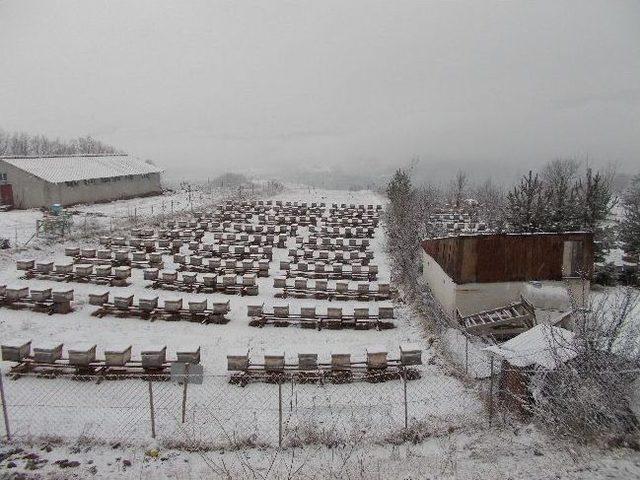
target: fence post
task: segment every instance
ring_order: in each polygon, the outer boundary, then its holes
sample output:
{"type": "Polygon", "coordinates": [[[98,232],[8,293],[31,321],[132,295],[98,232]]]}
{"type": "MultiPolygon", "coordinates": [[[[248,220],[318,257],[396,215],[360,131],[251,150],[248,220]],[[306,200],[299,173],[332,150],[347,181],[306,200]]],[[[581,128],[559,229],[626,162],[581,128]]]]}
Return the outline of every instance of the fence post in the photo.
{"type": "Polygon", "coordinates": [[[408,407],[407,390],[407,386],[406,371],[403,370],[402,374],[403,386],[403,390],[404,396],[403,394],[404,404],[404,423],[405,429],[408,429],[408,407]]]}
{"type": "Polygon", "coordinates": [[[148,383],[149,394],[150,412],[152,438],[156,439],[155,425],[154,404],[153,399],[153,395],[152,380],[153,379],[149,378],[148,383]]]}
{"type": "Polygon", "coordinates": [[[8,411],[5,394],[4,389],[2,372],[0,370],[0,399],[2,403],[2,407],[5,426],[7,441],[11,440],[11,436],[8,415],[8,411]]]}
{"type": "Polygon", "coordinates": [[[468,374],[468,353],[469,343],[469,339],[467,335],[465,335],[465,374],[469,375],[468,374]]]}
{"type": "Polygon", "coordinates": [[[185,422],[186,410],[187,399],[188,379],[189,368],[190,364],[186,362],[183,380],[183,387],[182,410],[182,423],[184,424],[185,422]]]}
{"type": "Polygon", "coordinates": [[[494,374],[494,358],[492,354],[490,357],[490,379],[489,402],[489,426],[492,426],[493,410],[493,404],[494,374]]]}
{"type": "Polygon", "coordinates": [[[282,447],[282,393],[282,383],[280,380],[278,383],[278,390],[279,410],[278,408],[279,420],[279,447],[282,447]]]}

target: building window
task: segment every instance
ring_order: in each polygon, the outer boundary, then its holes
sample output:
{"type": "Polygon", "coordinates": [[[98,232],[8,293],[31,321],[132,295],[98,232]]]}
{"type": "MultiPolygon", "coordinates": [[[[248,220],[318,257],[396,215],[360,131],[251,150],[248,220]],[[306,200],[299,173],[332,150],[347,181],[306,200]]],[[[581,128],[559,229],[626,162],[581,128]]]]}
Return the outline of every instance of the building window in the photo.
{"type": "Polygon", "coordinates": [[[7,181],[7,173],[0,173],[0,183],[6,183],[7,181]]]}

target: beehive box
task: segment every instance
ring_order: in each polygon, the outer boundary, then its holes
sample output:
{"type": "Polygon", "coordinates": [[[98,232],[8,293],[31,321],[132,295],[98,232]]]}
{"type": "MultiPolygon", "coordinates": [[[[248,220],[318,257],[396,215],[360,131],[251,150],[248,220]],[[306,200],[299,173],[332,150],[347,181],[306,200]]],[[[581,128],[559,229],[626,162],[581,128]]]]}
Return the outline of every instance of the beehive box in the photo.
{"type": "Polygon", "coordinates": [[[199,266],[203,264],[203,257],[198,255],[194,255],[189,258],[189,263],[190,265],[199,266]]]}
{"type": "Polygon", "coordinates": [[[76,257],[80,255],[80,248],[76,247],[67,247],[65,249],[64,248],[65,256],[76,257]]]}
{"type": "Polygon", "coordinates": [[[245,286],[252,286],[256,285],[257,280],[257,276],[255,274],[247,273],[249,274],[244,274],[242,278],[243,284],[245,286]]]}
{"type": "Polygon", "coordinates": [[[316,316],[316,307],[314,306],[305,306],[301,307],[301,317],[304,318],[315,318],[316,316]]]}
{"type": "Polygon", "coordinates": [[[274,288],[285,288],[286,286],[286,278],[284,277],[274,277],[274,288]]]}
{"type": "Polygon", "coordinates": [[[208,287],[215,287],[217,282],[217,275],[213,274],[203,274],[202,276],[203,280],[203,284],[208,287]]]}
{"type": "Polygon", "coordinates": [[[370,264],[368,267],[368,272],[371,274],[377,274],[378,272],[378,265],[374,264],[370,264]]]}
{"type": "Polygon", "coordinates": [[[162,258],[162,253],[153,252],[148,254],[149,262],[153,264],[157,264],[162,263],[163,259],[162,258]]]}
{"type": "Polygon", "coordinates": [[[53,363],[62,358],[62,353],[63,343],[43,343],[33,348],[33,357],[35,362],[44,363],[53,363]]]}
{"type": "Polygon", "coordinates": [[[422,365],[422,349],[420,345],[416,344],[401,344],[400,347],[401,364],[405,366],[422,365]]]}
{"type": "Polygon", "coordinates": [[[262,272],[267,272],[269,269],[269,261],[267,260],[259,260],[258,263],[258,270],[262,272]]]}
{"type": "Polygon", "coordinates": [[[149,268],[143,270],[143,276],[144,280],[149,280],[153,281],[158,279],[159,271],[157,268],[149,268]]]}
{"type": "Polygon", "coordinates": [[[43,288],[33,289],[33,287],[30,291],[31,298],[35,301],[38,302],[42,302],[51,299],[51,295],[52,289],[50,288],[43,288]]]}
{"type": "Polygon", "coordinates": [[[29,296],[29,287],[22,287],[14,286],[12,287],[5,287],[5,298],[9,301],[17,301],[25,298],[29,296]]]}
{"type": "Polygon", "coordinates": [[[227,287],[235,285],[236,281],[236,275],[234,274],[225,274],[227,275],[223,275],[223,286],[227,287]]]}
{"type": "Polygon", "coordinates": [[[72,272],[73,270],[73,263],[63,263],[61,264],[55,264],[54,267],[56,273],[63,274],[68,274],[72,272]]]}
{"type": "Polygon", "coordinates": [[[155,310],[158,306],[158,298],[157,296],[155,297],[139,298],[138,303],[139,308],[144,311],[151,311],[155,310]]]}
{"type": "Polygon", "coordinates": [[[367,367],[374,369],[382,369],[387,367],[387,351],[385,347],[381,345],[371,346],[366,348],[367,356],[367,367]]]}
{"type": "Polygon", "coordinates": [[[68,349],[68,359],[70,365],[81,366],[87,366],[96,361],[96,344],[78,344],[68,349]]]}
{"type": "Polygon", "coordinates": [[[75,266],[75,272],[77,275],[84,276],[88,276],[93,274],[94,269],[92,264],[79,264],[75,266]]]}
{"type": "Polygon", "coordinates": [[[308,271],[309,266],[307,262],[298,262],[297,267],[298,271],[304,272],[308,271]]]}
{"type": "Polygon", "coordinates": [[[363,282],[357,284],[357,290],[359,294],[368,294],[369,292],[369,283],[363,282]]]}
{"type": "Polygon", "coordinates": [[[30,259],[26,259],[22,260],[17,260],[16,263],[16,268],[19,270],[30,270],[34,268],[35,262],[34,260],[30,259]]]}
{"type": "Polygon", "coordinates": [[[318,370],[318,353],[298,353],[298,368],[301,370],[318,370]]]}
{"type": "Polygon", "coordinates": [[[227,301],[221,302],[212,302],[211,307],[211,309],[214,314],[223,315],[229,312],[230,310],[230,303],[227,299],[227,301]]]}
{"type": "Polygon", "coordinates": [[[89,296],[89,304],[92,305],[97,306],[101,306],[109,302],[109,293],[107,290],[106,292],[96,293],[90,293],[89,296]]]}
{"type": "Polygon", "coordinates": [[[351,370],[351,353],[331,353],[331,371],[347,371],[351,370]]]}
{"type": "Polygon", "coordinates": [[[285,364],[285,354],[278,351],[274,351],[272,352],[268,352],[264,354],[264,367],[267,372],[283,372],[285,364]]]}
{"type": "Polygon", "coordinates": [[[197,277],[197,273],[193,272],[185,272],[183,273],[182,274],[182,280],[184,284],[191,285],[196,283],[197,277]]]}
{"type": "Polygon", "coordinates": [[[165,311],[174,313],[180,311],[182,308],[183,302],[182,298],[177,298],[179,299],[165,299],[164,302],[164,307],[165,311]]]}
{"type": "Polygon", "coordinates": [[[94,248],[81,248],[80,251],[80,256],[83,258],[96,258],[96,249],[94,248]]]}
{"type": "Polygon", "coordinates": [[[348,290],[348,282],[339,281],[337,282],[336,283],[336,291],[340,293],[346,293],[348,290]]]}
{"type": "Polygon", "coordinates": [[[221,260],[218,258],[210,258],[212,259],[208,259],[208,268],[212,270],[220,268],[221,264],[221,260]]]}
{"type": "Polygon", "coordinates": [[[6,285],[2,284],[0,284],[0,297],[1,297],[5,296],[6,292],[6,285]]]}
{"type": "Polygon", "coordinates": [[[169,282],[176,281],[178,276],[177,272],[172,270],[162,271],[161,276],[163,281],[167,281],[169,282]]]}
{"type": "Polygon", "coordinates": [[[183,363],[195,364],[199,364],[201,359],[201,346],[195,346],[190,348],[182,348],[176,352],[177,361],[183,363]]]}
{"type": "Polygon", "coordinates": [[[173,258],[173,262],[177,264],[185,264],[186,262],[186,255],[177,253],[178,254],[174,254],[173,258]]]}
{"type": "Polygon", "coordinates": [[[248,350],[240,350],[238,351],[232,351],[227,354],[227,360],[228,364],[227,371],[246,371],[249,366],[249,355],[248,350]]]}
{"type": "Polygon", "coordinates": [[[281,260],[279,269],[285,271],[290,270],[291,262],[288,260],[281,260]]]}
{"type": "Polygon", "coordinates": [[[226,259],[224,262],[224,268],[227,269],[235,269],[237,264],[236,260],[234,259],[226,259]]]}
{"type": "Polygon", "coordinates": [[[351,269],[354,274],[358,274],[362,273],[362,265],[358,263],[355,263],[351,265],[351,269]]]}
{"type": "Polygon", "coordinates": [[[307,279],[303,278],[296,278],[294,281],[294,287],[297,289],[306,290],[307,288],[307,279]]]}
{"type": "Polygon", "coordinates": [[[321,250],[318,254],[318,258],[322,260],[328,260],[329,256],[329,251],[325,250],[321,250]]]}
{"type": "Polygon", "coordinates": [[[53,269],[53,265],[54,265],[53,261],[41,261],[36,263],[35,267],[37,272],[44,273],[50,273],[53,269]]]}
{"type": "Polygon", "coordinates": [[[288,318],[289,316],[289,305],[278,305],[280,306],[275,306],[273,307],[274,311],[274,316],[278,318],[288,318]]]}
{"type": "Polygon", "coordinates": [[[263,309],[264,305],[260,304],[261,305],[248,305],[247,308],[247,313],[249,317],[261,317],[263,313],[263,309]]]}
{"type": "Polygon", "coordinates": [[[21,362],[30,355],[31,351],[31,340],[14,340],[2,344],[0,348],[3,361],[21,362]]]}
{"type": "Polygon", "coordinates": [[[378,310],[378,315],[379,319],[393,319],[394,317],[394,309],[393,305],[387,304],[382,304],[384,305],[379,305],[378,310]]]}
{"type": "Polygon", "coordinates": [[[107,249],[102,249],[97,251],[97,257],[98,259],[109,260],[112,258],[112,251],[107,249]]]}
{"type": "Polygon", "coordinates": [[[314,282],[316,292],[317,291],[327,291],[328,285],[328,281],[323,279],[319,279],[314,282]]]}
{"type": "Polygon", "coordinates": [[[342,308],[340,307],[328,307],[327,310],[327,317],[330,319],[341,319],[342,317],[342,308]]]}
{"type": "Polygon", "coordinates": [[[156,347],[149,347],[144,349],[141,353],[141,364],[143,368],[152,368],[154,369],[161,368],[166,361],[166,346],[158,346],[156,347]]]}
{"type": "Polygon", "coordinates": [[[112,269],[111,265],[97,265],[95,268],[95,274],[98,276],[106,277],[107,276],[111,276],[112,274],[112,269]]]}
{"type": "Polygon", "coordinates": [[[105,362],[105,366],[116,367],[121,367],[125,365],[131,360],[131,354],[132,346],[116,346],[110,347],[104,350],[105,362]]]}
{"type": "Polygon", "coordinates": [[[253,260],[249,260],[243,260],[242,263],[242,267],[244,270],[248,270],[252,269],[254,264],[253,260]]]}
{"type": "Polygon", "coordinates": [[[137,262],[146,262],[147,260],[147,256],[146,252],[142,251],[135,251],[133,252],[132,253],[132,261],[137,262]]]}
{"type": "Polygon", "coordinates": [[[354,310],[354,317],[357,319],[365,319],[369,318],[369,308],[367,307],[355,307],[354,310]]]}
{"type": "Polygon", "coordinates": [[[114,299],[114,305],[116,308],[125,310],[130,308],[132,306],[134,297],[133,295],[130,295],[126,296],[115,296],[114,299]]]}
{"type": "Polygon", "coordinates": [[[70,302],[74,300],[74,289],[56,289],[52,291],[51,296],[53,303],[66,303],[70,302]]]}
{"type": "Polygon", "coordinates": [[[390,290],[390,287],[388,283],[379,283],[378,286],[378,293],[383,294],[389,294],[390,290]]]}
{"type": "Polygon", "coordinates": [[[129,260],[129,251],[127,250],[122,249],[120,250],[116,250],[114,254],[114,257],[116,261],[120,261],[120,262],[129,260]]]}
{"type": "Polygon", "coordinates": [[[207,299],[205,298],[206,299],[196,300],[192,300],[188,301],[188,307],[190,312],[193,313],[201,313],[207,310],[207,299]]]}

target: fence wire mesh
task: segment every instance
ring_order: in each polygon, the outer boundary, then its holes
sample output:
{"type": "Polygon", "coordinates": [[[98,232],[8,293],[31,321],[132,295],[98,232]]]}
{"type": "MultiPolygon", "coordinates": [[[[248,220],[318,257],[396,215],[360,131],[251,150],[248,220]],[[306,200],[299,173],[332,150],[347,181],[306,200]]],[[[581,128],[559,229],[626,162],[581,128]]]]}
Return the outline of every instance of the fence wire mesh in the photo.
{"type": "Polygon", "coordinates": [[[365,439],[376,442],[393,441],[406,430],[427,429],[432,432],[454,428],[484,425],[488,422],[487,411],[477,391],[454,378],[444,375],[426,375],[408,382],[401,379],[378,383],[358,382],[343,384],[303,384],[292,381],[281,383],[251,383],[244,387],[230,384],[228,376],[205,376],[202,384],[183,384],[158,378],[142,379],[102,380],[94,376],[45,378],[29,374],[14,379],[5,375],[3,381],[9,433],[12,440],[54,439],[69,442],[81,440],[99,442],[141,444],[153,438],[170,447],[188,449],[240,448],[254,446],[296,446],[308,444],[337,445],[365,439]]]}

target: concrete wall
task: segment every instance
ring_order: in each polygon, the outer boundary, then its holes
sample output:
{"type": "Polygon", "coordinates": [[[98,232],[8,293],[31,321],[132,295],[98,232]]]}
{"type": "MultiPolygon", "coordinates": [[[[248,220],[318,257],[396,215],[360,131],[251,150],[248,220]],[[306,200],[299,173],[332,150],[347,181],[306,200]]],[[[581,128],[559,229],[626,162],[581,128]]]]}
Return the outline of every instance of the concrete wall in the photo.
{"type": "Polygon", "coordinates": [[[137,176],[117,178],[112,181],[104,182],[100,180],[74,182],[74,185],[48,183],[43,180],[0,160],[0,173],[7,173],[7,183],[12,185],[15,208],[35,208],[59,203],[63,205],[71,205],[81,203],[91,203],[136,197],[161,193],[162,191],[159,172],[145,176],[137,176]]]}
{"type": "Polygon", "coordinates": [[[455,318],[456,300],[456,285],[453,281],[434,259],[422,250],[423,274],[423,278],[429,286],[435,297],[439,302],[445,312],[451,319],[455,318]]]}
{"type": "MultiPolygon", "coordinates": [[[[454,321],[457,308],[463,316],[503,306],[509,303],[518,302],[529,285],[529,282],[505,282],[456,284],[431,256],[423,252],[422,256],[423,266],[423,277],[431,289],[434,295],[450,318],[454,321]]],[[[543,290],[547,287],[569,289],[574,298],[578,303],[583,302],[589,297],[589,282],[579,279],[568,279],[566,283],[562,281],[546,281],[540,282],[543,290]]]]}

